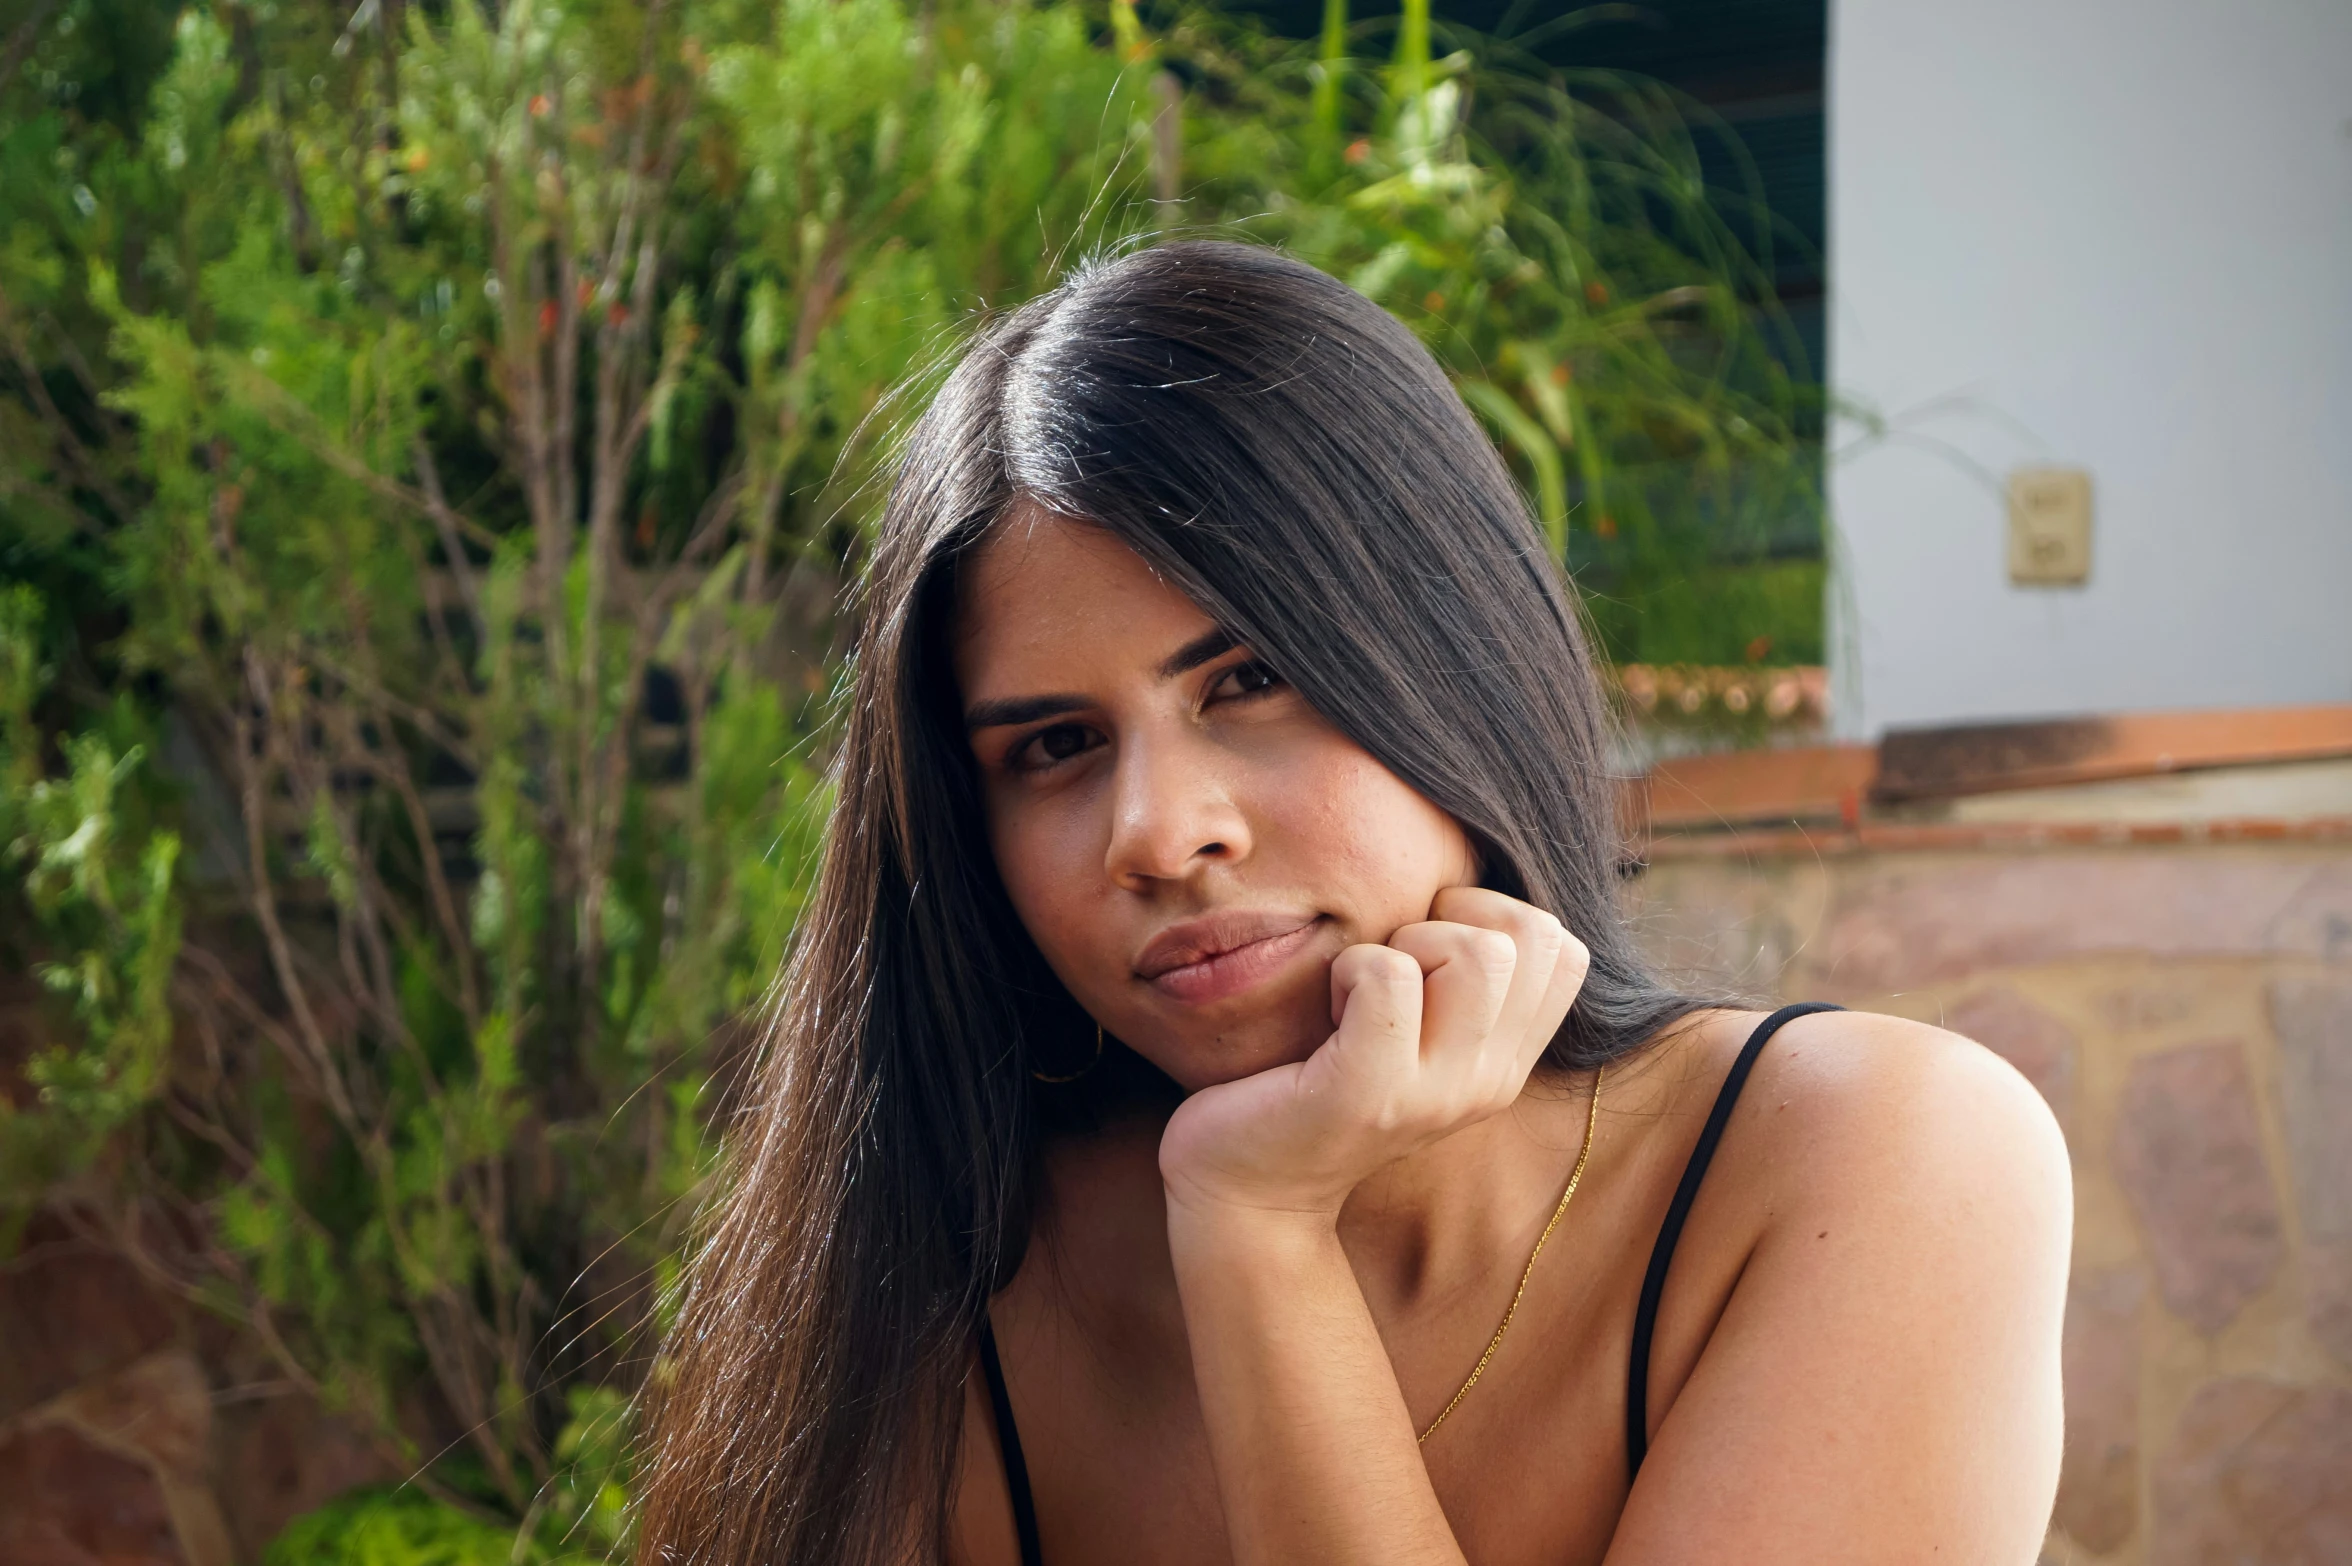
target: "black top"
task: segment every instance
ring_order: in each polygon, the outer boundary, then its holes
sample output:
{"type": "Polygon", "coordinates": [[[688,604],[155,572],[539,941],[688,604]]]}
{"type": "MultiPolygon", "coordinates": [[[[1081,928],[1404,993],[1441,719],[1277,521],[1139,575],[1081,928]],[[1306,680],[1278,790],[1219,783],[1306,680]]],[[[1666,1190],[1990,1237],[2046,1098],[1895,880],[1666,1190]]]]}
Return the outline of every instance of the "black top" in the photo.
{"type": "MultiPolygon", "coordinates": [[[[1727,1074],[1674,1194],[1653,1249],[1640,1294],[1632,1336],[1626,1403],[1626,1436],[1630,1472],[1637,1474],[1646,1454],[1648,1374],[1656,1314],[1677,1243],[1697,1193],[1747,1079],[1762,1048],[1783,1025],[1799,1016],[1841,1009],[1821,1002],[1782,1007],[1763,1020],[1749,1037],[1727,1074]]],[[[992,1328],[985,1314],[980,1327],[980,1355],[1010,1493],[1022,1566],[1043,1566],[1036,1517],[1024,1458],[992,1328]]]]}

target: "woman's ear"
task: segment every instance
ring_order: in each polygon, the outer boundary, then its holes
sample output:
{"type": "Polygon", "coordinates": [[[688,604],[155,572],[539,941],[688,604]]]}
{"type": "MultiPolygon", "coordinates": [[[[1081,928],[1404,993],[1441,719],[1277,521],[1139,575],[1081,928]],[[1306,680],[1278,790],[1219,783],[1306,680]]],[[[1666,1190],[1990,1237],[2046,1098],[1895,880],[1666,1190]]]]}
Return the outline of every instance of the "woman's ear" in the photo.
{"type": "Polygon", "coordinates": [[[1506,853],[1479,834],[1464,829],[1471,869],[1469,877],[1463,884],[1472,885],[1523,901],[1532,901],[1527,884],[1506,853]]]}
{"type": "Polygon", "coordinates": [[[1502,857],[1476,833],[1465,827],[1462,831],[1469,863],[1468,877],[1464,884],[1490,890],[1502,891],[1509,895],[1518,895],[1505,887],[1497,884],[1492,873],[1492,867],[1503,863],[1502,857]]]}

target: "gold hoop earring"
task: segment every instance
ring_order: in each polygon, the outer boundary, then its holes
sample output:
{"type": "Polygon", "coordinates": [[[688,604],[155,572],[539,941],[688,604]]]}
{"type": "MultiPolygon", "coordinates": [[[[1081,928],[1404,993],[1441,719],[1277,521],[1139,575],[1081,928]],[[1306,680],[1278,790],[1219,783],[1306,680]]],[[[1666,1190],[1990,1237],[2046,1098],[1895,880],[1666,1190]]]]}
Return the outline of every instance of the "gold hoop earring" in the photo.
{"type": "Polygon", "coordinates": [[[1096,1028],[1096,1047],[1092,1058],[1077,1072],[1066,1075],[1054,1075],[1032,1070],[1030,1074],[1038,1082],[1055,1085],[1062,1085],[1074,1082],[1090,1073],[1101,1061],[1104,1048],[1104,1032],[1099,1021],[1096,1028]]]}

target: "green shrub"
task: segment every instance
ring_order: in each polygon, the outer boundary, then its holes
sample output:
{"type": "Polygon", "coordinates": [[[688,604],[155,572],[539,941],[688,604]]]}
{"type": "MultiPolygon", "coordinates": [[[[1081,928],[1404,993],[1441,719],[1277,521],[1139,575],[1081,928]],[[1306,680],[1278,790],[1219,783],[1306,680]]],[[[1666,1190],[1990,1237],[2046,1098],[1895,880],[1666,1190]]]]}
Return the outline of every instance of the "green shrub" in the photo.
{"type": "Polygon", "coordinates": [[[356,1491],[294,1521],[265,1551],[264,1566],[509,1566],[515,1549],[512,1528],[493,1525],[409,1489],[372,1488],[356,1491]]]}

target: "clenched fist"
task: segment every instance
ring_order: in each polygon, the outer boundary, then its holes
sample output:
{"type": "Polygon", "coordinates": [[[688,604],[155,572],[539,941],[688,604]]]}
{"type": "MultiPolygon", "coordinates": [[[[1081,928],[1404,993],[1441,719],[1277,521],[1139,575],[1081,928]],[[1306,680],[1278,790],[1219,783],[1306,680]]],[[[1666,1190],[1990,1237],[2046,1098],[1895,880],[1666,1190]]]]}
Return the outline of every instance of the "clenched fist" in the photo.
{"type": "Polygon", "coordinates": [[[1196,1092],[1176,1111],[1162,1138],[1158,1160],[1171,1202],[1187,1208],[1240,1208],[1335,1215],[1356,1186],[1381,1167],[1512,1105],[1563,1020],[1587,973],[1588,951],[1552,914],[1489,889],[1453,887],[1437,894],[1429,920],[1399,928],[1386,944],[1346,948],[1331,965],[1333,1034],[1308,1059],[1196,1092]]]}

